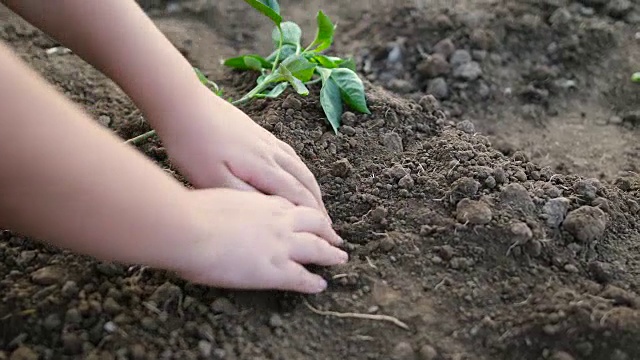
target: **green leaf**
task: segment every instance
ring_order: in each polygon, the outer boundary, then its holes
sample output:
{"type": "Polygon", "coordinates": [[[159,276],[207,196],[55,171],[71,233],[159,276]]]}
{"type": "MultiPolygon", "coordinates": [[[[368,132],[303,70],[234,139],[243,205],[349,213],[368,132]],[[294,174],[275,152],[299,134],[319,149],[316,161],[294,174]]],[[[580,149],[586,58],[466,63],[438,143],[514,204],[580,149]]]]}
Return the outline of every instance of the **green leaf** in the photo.
{"type": "Polygon", "coordinates": [[[293,87],[298,94],[306,96],[310,93],[308,89],[301,80],[294,76],[291,71],[287,67],[284,63],[278,67],[277,71],[277,75],[274,79],[274,81],[278,81],[285,80],[289,82],[293,87]]]}
{"type": "Polygon", "coordinates": [[[268,17],[278,26],[281,24],[282,20],[280,13],[280,8],[278,2],[275,0],[245,0],[247,3],[264,15],[268,17]]]}
{"type": "Polygon", "coordinates": [[[277,27],[272,30],[272,38],[274,46],[277,50],[280,44],[280,29],[282,29],[283,39],[283,44],[292,45],[297,49],[300,45],[301,40],[302,36],[302,30],[297,24],[289,21],[281,23],[280,28],[277,27]]]}
{"type": "MultiPolygon", "coordinates": [[[[280,56],[279,60],[279,64],[280,63],[291,56],[296,54],[297,47],[293,45],[287,44],[288,45],[283,45],[280,56]]],[[[276,60],[277,51],[278,50],[276,50],[265,59],[271,63],[276,60]]]]}
{"type": "Polygon", "coordinates": [[[335,27],[328,16],[327,16],[321,11],[319,11],[316,18],[318,27],[314,41],[308,46],[307,50],[312,50],[316,52],[320,52],[330,47],[333,41],[335,27]]]}
{"type": "Polygon", "coordinates": [[[271,69],[272,64],[269,60],[265,59],[258,55],[252,55],[245,55],[232,58],[225,60],[223,64],[229,67],[241,70],[254,70],[258,71],[264,68],[271,69]]]}
{"type": "Polygon", "coordinates": [[[282,82],[284,83],[280,83],[268,92],[263,94],[259,94],[255,96],[258,98],[276,98],[279,96],[288,88],[289,84],[288,82],[282,82]]]}
{"type": "Polygon", "coordinates": [[[199,69],[194,67],[195,68],[193,68],[200,82],[215,93],[216,95],[220,96],[223,94],[223,90],[219,88],[219,86],[214,82],[208,79],[199,69]]]}
{"type": "Polygon", "coordinates": [[[331,69],[338,68],[346,68],[355,71],[356,67],[355,62],[351,59],[343,59],[338,57],[328,56],[321,54],[311,53],[307,53],[309,60],[314,62],[318,64],[323,67],[331,69]]]}
{"type": "Polygon", "coordinates": [[[336,135],[341,124],[341,118],[343,111],[343,107],[340,88],[334,80],[328,77],[324,82],[320,93],[320,99],[321,105],[328,121],[336,135]]]}
{"type": "Polygon", "coordinates": [[[636,83],[640,83],[640,72],[637,72],[632,75],[631,80],[636,83]]]}
{"type": "Polygon", "coordinates": [[[356,71],[356,65],[354,60],[350,58],[351,59],[342,60],[341,58],[341,60],[338,64],[339,67],[348,69],[354,72],[356,71]]]}
{"type": "Polygon", "coordinates": [[[334,80],[338,87],[339,87],[342,98],[352,109],[363,113],[370,114],[370,112],[366,104],[364,86],[362,82],[355,72],[346,68],[331,69],[330,79],[334,80]]]}
{"type": "Polygon", "coordinates": [[[194,71],[195,71],[198,78],[203,85],[207,85],[209,84],[209,80],[208,79],[199,69],[194,67],[194,71]]]}
{"type": "Polygon", "coordinates": [[[334,68],[338,67],[336,63],[330,57],[320,54],[311,53],[307,53],[308,59],[318,64],[323,67],[331,69],[334,68]]]}
{"type": "Polygon", "coordinates": [[[253,57],[245,57],[244,60],[244,62],[248,68],[254,70],[258,71],[262,69],[262,63],[257,59],[253,57]]]}
{"type": "Polygon", "coordinates": [[[309,61],[302,55],[298,55],[290,57],[283,61],[281,66],[286,67],[292,74],[294,76],[303,82],[309,81],[313,76],[315,69],[317,65],[309,61]]]}

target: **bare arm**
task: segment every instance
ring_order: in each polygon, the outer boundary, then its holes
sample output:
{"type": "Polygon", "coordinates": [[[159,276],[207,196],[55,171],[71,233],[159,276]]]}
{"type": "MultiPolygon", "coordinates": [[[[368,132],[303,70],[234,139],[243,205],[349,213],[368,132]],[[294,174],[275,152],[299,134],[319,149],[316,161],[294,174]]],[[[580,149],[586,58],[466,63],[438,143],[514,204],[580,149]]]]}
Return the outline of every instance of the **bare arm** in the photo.
{"type": "Polygon", "coordinates": [[[317,208],[326,213],[320,188],[314,176],[292,148],[265,130],[240,110],[216,95],[200,83],[191,65],[160,31],[134,0],[110,0],[98,1],[76,0],[1,0],[28,21],[57,39],[116,82],[132,99],[161,138],[173,163],[197,188],[226,187],[281,196],[296,204],[317,208]]]}
{"type": "Polygon", "coordinates": [[[26,20],[55,38],[117,83],[132,99],[145,114],[149,121],[162,138],[178,130],[179,125],[174,126],[168,119],[184,120],[170,115],[190,100],[191,94],[201,86],[190,64],[160,31],[134,0],[102,1],[70,0],[2,0],[7,6],[26,20]]]}
{"type": "Polygon", "coordinates": [[[118,138],[99,126],[14,56],[7,48],[0,43],[0,142],[0,226],[51,242],[55,245],[100,258],[165,267],[176,247],[175,240],[195,230],[193,213],[185,199],[188,190],[134,149],[122,143],[118,138]]]}

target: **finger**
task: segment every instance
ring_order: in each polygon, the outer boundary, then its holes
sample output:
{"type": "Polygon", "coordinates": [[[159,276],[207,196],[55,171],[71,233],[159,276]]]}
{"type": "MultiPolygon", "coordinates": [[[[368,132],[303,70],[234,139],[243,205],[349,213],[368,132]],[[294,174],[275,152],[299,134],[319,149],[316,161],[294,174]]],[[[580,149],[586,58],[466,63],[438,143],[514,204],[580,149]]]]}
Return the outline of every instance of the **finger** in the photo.
{"type": "Polygon", "coordinates": [[[347,263],[348,257],[347,253],[333,246],[318,236],[308,233],[296,233],[290,241],[291,246],[290,253],[290,259],[302,264],[314,264],[322,266],[330,266],[347,263]]]}
{"type": "Polygon", "coordinates": [[[284,198],[296,205],[314,208],[318,208],[318,204],[312,193],[292,175],[282,169],[276,164],[271,165],[266,162],[262,162],[253,167],[252,169],[246,170],[242,173],[232,172],[236,176],[263,193],[270,195],[276,195],[284,198]]]}
{"type": "Polygon", "coordinates": [[[229,171],[225,177],[223,181],[224,187],[242,191],[253,192],[259,192],[257,189],[244,181],[240,179],[235,176],[229,171]]]}
{"type": "Polygon", "coordinates": [[[280,146],[286,153],[290,155],[292,159],[300,165],[302,165],[301,174],[307,173],[305,181],[304,177],[298,177],[298,179],[310,189],[311,189],[314,194],[318,200],[319,204],[324,210],[331,222],[332,222],[323,200],[321,190],[315,177],[311,172],[307,166],[303,163],[300,157],[294,149],[288,144],[280,140],[280,146]]]}
{"type": "Polygon", "coordinates": [[[293,156],[285,153],[281,153],[276,157],[276,161],[282,169],[290,174],[294,177],[308,189],[312,193],[321,209],[328,214],[323,201],[321,190],[317,181],[313,174],[297,155],[293,156]]]}
{"type": "Polygon", "coordinates": [[[299,157],[295,150],[290,145],[285,142],[281,141],[279,141],[279,146],[287,153],[295,157],[299,157]]]}
{"type": "Polygon", "coordinates": [[[337,246],[342,245],[344,241],[341,238],[335,231],[321,212],[313,208],[303,207],[298,207],[293,210],[295,212],[294,227],[294,232],[301,233],[308,233],[313,234],[325,240],[331,244],[337,246]]]}
{"type": "Polygon", "coordinates": [[[310,272],[301,265],[293,261],[287,261],[276,266],[275,274],[274,276],[276,280],[276,287],[281,290],[290,291],[294,291],[304,293],[318,293],[324,291],[327,286],[327,282],[320,276],[310,272]]]}

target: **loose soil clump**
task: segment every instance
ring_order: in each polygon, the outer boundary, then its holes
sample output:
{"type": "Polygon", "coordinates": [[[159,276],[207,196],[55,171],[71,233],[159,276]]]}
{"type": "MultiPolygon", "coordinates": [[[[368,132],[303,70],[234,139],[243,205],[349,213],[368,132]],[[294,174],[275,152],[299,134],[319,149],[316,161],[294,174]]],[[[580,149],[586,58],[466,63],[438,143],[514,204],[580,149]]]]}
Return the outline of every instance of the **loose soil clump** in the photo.
{"type": "MultiPolygon", "coordinates": [[[[64,252],[7,231],[0,234],[0,359],[396,359],[400,360],[525,359],[634,359],[640,352],[640,320],[638,226],[640,179],[632,174],[609,183],[590,176],[568,175],[536,162],[525,151],[501,152],[472,123],[453,120],[451,110],[432,95],[399,96],[370,79],[365,82],[371,116],[345,112],[342,131],[335,136],[325,122],[315,87],[305,99],[289,92],[279,100],[257,100],[242,107],[255,121],[294,147],[319,180],[338,232],[345,238],[352,261],[338,268],[316,269],[331,282],[324,294],[312,296],[273,292],[225,291],[186,283],[163,271],[100,262],[64,252]]],[[[149,130],[147,125],[125,95],[108,80],[72,54],[47,55],[46,50],[58,44],[10,14],[0,11],[0,36],[61,91],[80,104],[100,122],[125,139],[149,130]]],[[[199,42],[216,38],[209,29],[190,17],[162,17],[155,20],[192,62],[205,70],[232,95],[243,93],[254,85],[255,74],[216,71],[211,58],[233,52],[220,38],[213,42],[221,51],[209,53],[199,42]],[[186,41],[191,31],[202,36],[186,41]]],[[[161,143],[155,138],[139,147],[150,158],[173,173],[161,143]]],[[[451,65],[478,63],[444,43],[437,47],[451,65]]],[[[494,36],[480,31],[471,38],[477,46],[492,48],[494,36]]],[[[454,78],[474,78],[477,65],[469,65],[454,78]]],[[[547,4],[544,11],[553,14],[558,8],[547,4]]],[[[438,27],[448,23],[444,17],[438,17],[438,27]]]]}

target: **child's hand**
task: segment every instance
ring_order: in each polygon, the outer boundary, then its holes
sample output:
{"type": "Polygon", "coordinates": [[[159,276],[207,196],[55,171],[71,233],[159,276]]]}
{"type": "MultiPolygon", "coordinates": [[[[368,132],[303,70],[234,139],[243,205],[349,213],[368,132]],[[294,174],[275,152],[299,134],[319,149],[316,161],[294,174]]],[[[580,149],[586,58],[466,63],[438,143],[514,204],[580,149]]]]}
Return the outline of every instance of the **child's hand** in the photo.
{"type": "Polygon", "coordinates": [[[291,147],[271,134],[233,105],[214,95],[202,85],[195,96],[191,98],[163,123],[172,123],[171,130],[161,134],[171,160],[197,188],[226,187],[241,190],[257,191],[270,195],[277,195],[285,198],[297,205],[302,205],[319,209],[326,213],[319,186],[314,176],[291,147]]]}
{"type": "Polygon", "coordinates": [[[191,238],[188,233],[185,241],[175,251],[176,257],[171,260],[179,274],[187,280],[212,286],[241,289],[268,289],[315,293],[323,291],[326,286],[325,280],[305,269],[301,264],[314,264],[324,266],[338,265],[347,261],[348,254],[334,246],[343,242],[332,228],[324,214],[316,209],[294,205],[282,198],[255,193],[226,189],[192,190],[188,195],[195,211],[196,224],[193,228],[197,234],[191,238]]]}

